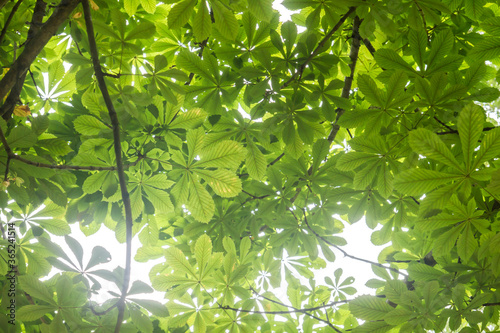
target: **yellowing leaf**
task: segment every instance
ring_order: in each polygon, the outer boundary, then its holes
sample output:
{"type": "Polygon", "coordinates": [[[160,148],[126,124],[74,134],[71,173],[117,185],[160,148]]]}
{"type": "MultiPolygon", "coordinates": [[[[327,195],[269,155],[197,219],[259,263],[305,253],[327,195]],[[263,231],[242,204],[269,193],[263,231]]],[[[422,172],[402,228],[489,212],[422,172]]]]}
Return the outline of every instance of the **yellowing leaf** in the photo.
{"type": "Polygon", "coordinates": [[[147,12],[150,14],[154,14],[154,13],[156,9],[156,0],[141,0],[141,4],[142,6],[145,10],[147,12]]]}
{"type": "Polygon", "coordinates": [[[201,222],[208,223],[211,219],[215,211],[215,205],[213,199],[203,185],[202,185],[192,176],[190,176],[189,185],[190,189],[189,198],[188,202],[187,207],[195,219],[201,222]]]}
{"type": "Polygon", "coordinates": [[[229,170],[222,169],[214,170],[203,170],[197,169],[193,171],[206,180],[206,181],[216,194],[222,197],[233,197],[239,194],[242,188],[241,181],[234,173],[229,170]]]}

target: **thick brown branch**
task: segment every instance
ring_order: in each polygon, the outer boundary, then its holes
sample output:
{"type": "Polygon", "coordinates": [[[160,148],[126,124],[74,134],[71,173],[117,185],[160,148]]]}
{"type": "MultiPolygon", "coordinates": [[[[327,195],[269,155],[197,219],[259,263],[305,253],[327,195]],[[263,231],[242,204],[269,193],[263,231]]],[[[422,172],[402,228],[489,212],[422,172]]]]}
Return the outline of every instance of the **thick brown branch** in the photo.
{"type": "Polygon", "coordinates": [[[118,305],[118,316],[115,328],[115,333],[119,333],[123,321],[125,306],[125,300],[130,281],[132,246],[132,227],[133,223],[131,206],[129,194],[127,187],[122,159],[122,150],[121,145],[119,121],[108,91],[99,60],[99,55],[94,35],[94,30],[91,16],[89,0],[82,0],[84,14],[88,37],[91,56],[96,77],[110,117],[113,129],[114,148],[116,157],[117,172],[119,180],[122,198],[125,211],[126,229],[126,260],[121,296],[118,305]]]}
{"type": "Polygon", "coordinates": [[[25,80],[26,74],[31,64],[60,26],[66,19],[79,2],[79,0],[63,0],[42,28],[41,27],[45,13],[46,3],[42,0],[37,0],[34,11],[24,50],[19,57],[14,62],[11,68],[0,82],[0,99],[4,97],[10,89],[10,94],[0,109],[0,115],[6,120],[10,119],[15,106],[19,101],[19,97],[25,80]]]}
{"type": "Polygon", "coordinates": [[[0,11],[2,9],[9,0],[0,0],[0,11]]]}
{"type": "Polygon", "coordinates": [[[374,55],[376,51],[372,44],[371,43],[367,38],[364,38],[363,41],[363,43],[366,47],[372,56],[374,56],[374,55]]]}
{"type": "Polygon", "coordinates": [[[23,0],[18,0],[12,9],[5,23],[5,24],[0,33],[0,45],[1,45],[3,41],[7,31],[7,29],[11,21],[23,0]]]}
{"type": "Polygon", "coordinates": [[[15,61],[8,72],[5,75],[0,82],[0,100],[2,100],[13,87],[18,77],[26,73],[32,63],[48,42],[57,31],[62,23],[68,18],[70,14],[76,7],[81,0],[62,0],[53,13],[43,26],[26,44],[22,53],[15,61]]]}
{"type": "Polygon", "coordinates": [[[312,53],[309,56],[306,60],[292,76],[289,80],[284,83],[280,88],[280,90],[285,88],[288,86],[298,77],[300,78],[302,76],[303,72],[307,66],[313,59],[315,57],[320,54],[326,43],[333,35],[344,23],[349,16],[355,11],[356,7],[350,7],[348,11],[344,14],[333,28],[329,32],[319,43],[312,53]]]}

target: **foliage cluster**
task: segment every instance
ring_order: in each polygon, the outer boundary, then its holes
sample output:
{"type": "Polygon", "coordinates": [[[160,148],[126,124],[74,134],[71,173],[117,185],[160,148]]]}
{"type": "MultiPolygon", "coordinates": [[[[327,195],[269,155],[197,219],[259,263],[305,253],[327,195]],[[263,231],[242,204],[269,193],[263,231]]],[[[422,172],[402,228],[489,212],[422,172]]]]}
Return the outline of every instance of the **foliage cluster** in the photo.
{"type": "Polygon", "coordinates": [[[497,0],[283,0],[283,5],[294,12],[290,21],[282,22],[271,0],[63,0],[52,5],[42,0],[0,0],[0,141],[1,209],[0,274],[17,277],[15,298],[9,295],[10,280],[1,280],[0,332],[279,332],[492,332],[500,329],[500,168],[500,130],[494,117],[500,50],[500,8],[497,0]],[[339,268],[323,281],[316,281],[313,271],[334,262],[338,255],[347,256],[372,269],[378,278],[367,282],[375,295],[359,295],[339,268]],[[344,223],[358,223],[363,217],[376,245],[386,245],[376,263],[345,252],[344,223]],[[107,227],[126,248],[127,261],[106,269],[111,259],[105,246],[87,249],[69,233],[75,222],[87,236],[107,227]],[[138,262],[164,258],[149,274],[151,282],[130,281],[132,259],[138,262]],[[122,290],[102,305],[90,299],[106,279],[122,290]],[[166,304],[140,298],[154,289],[165,293],[166,304]],[[16,325],[9,325],[8,306],[13,298],[16,305],[16,325]],[[286,283],[287,299],[279,299],[273,292],[286,283]],[[63,236],[72,253],[63,250],[53,236],[63,236]],[[136,254],[131,252],[132,241],[142,244],[136,254]],[[54,267],[63,272],[43,280],[54,267]],[[83,253],[92,251],[91,260],[84,264],[83,253]]]}

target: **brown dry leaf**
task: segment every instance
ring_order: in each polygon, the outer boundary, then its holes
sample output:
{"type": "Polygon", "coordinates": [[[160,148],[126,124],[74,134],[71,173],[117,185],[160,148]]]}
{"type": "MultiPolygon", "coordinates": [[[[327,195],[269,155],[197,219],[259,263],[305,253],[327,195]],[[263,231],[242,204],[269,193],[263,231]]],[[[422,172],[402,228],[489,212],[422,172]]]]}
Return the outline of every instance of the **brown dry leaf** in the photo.
{"type": "Polygon", "coordinates": [[[99,8],[97,4],[92,0],[90,0],[90,5],[92,9],[96,11],[100,9],[99,8]]]}
{"type": "Polygon", "coordinates": [[[31,113],[28,105],[22,105],[20,106],[16,106],[13,111],[14,115],[21,117],[26,117],[30,115],[31,113]]]}

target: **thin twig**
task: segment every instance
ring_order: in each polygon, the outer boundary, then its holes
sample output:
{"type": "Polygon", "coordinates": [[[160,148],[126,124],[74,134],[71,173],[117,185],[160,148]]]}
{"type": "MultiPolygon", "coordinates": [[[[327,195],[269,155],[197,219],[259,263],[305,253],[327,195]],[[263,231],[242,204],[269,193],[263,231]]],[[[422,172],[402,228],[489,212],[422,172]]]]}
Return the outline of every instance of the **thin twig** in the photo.
{"type": "MultiPolygon", "coordinates": [[[[361,258],[351,255],[344,250],[338,246],[332,243],[320,235],[313,229],[312,228],[308,222],[305,210],[303,210],[304,217],[304,221],[309,230],[319,239],[321,240],[330,246],[338,250],[343,253],[344,256],[352,259],[367,263],[386,269],[390,270],[399,274],[403,276],[408,277],[408,275],[395,268],[385,266],[382,264],[365,259],[361,258]]],[[[297,219],[297,218],[293,212],[289,209],[293,216],[297,219]]]]}
{"type": "Polygon", "coordinates": [[[365,39],[362,39],[363,43],[366,47],[372,56],[374,56],[374,55],[376,51],[376,50],[371,43],[367,38],[363,38],[365,39]]]}
{"type": "MultiPolygon", "coordinates": [[[[350,55],[351,62],[349,66],[351,70],[350,76],[345,78],[344,85],[342,92],[341,97],[348,99],[349,98],[355,71],[357,61],[359,53],[360,43],[360,39],[359,30],[360,20],[358,16],[355,16],[353,24],[353,33],[352,44],[351,48],[350,55]]],[[[344,114],[345,110],[341,108],[337,108],[336,113],[336,118],[331,131],[328,137],[328,141],[331,143],[333,142],[337,134],[340,129],[338,122],[339,118],[344,114]]]]}
{"type": "Polygon", "coordinates": [[[120,134],[120,129],[118,117],[109,94],[99,60],[99,55],[94,35],[94,30],[91,16],[89,0],[82,0],[84,14],[86,25],[90,51],[95,74],[110,117],[113,129],[114,148],[116,157],[116,163],[122,198],[125,211],[126,229],[126,259],[123,282],[120,299],[117,306],[118,310],[117,322],[115,328],[115,333],[119,333],[123,321],[125,308],[125,300],[129,286],[131,269],[132,241],[132,229],[133,223],[131,206],[129,194],[127,187],[122,159],[122,152],[120,134]]]}
{"type": "MultiPolygon", "coordinates": [[[[105,167],[89,166],[63,165],[55,165],[32,161],[24,158],[14,153],[8,143],[2,129],[0,127],[0,142],[3,146],[6,152],[9,159],[17,160],[26,164],[38,167],[51,169],[66,170],[89,171],[114,171],[118,169],[116,166],[105,167]]],[[[138,162],[144,158],[144,155],[139,155],[136,161],[132,163],[122,166],[125,168],[134,167],[138,162]]]]}
{"type": "MultiPolygon", "coordinates": [[[[359,54],[360,42],[359,28],[361,21],[357,15],[353,20],[352,33],[352,44],[350,52],[350,56],[351,62],[349,65],[350,69],[350,75],[347,77],[345,77],[343,89],[341,95],[342,98],[349,99],[351,89],[355,71],[358,57],[359,54]]],[[[337,124],[339,119],[345,111],[341,108],[336,108],[336,119],[332,127],[332,129],[328,137],[328,140],[331,144],[333,142],[340,128],[341,127],[337,124]]],[[[301,188],[297,188],[295,195],[291,198],[290,202],[293,204],[301,192],[301,188]]],[[[312,165],[308,170],[308,175],[311,175],[313,170],[312,165]]],[[[348,132],[351,138],[352,138],[351,132],[348,132]]]]}
{"type": "Polygon", "coordinates": [[[321,52],[323,48],[326,43],[333,35],[343,24],[350,15],[355,11],[356,7],[350,7],[348,11],[343,15],[337,23],[323,39],[319,43],[312,53],[309,56],[306,60],[292,76],[292,77],[283,84],[280,88],[280,90],[284,89],[292,83],[297,77],[301,77],[304,71],[307,66],[313,59],[315,57],[321,52]]]}
{"type": "Polygon", "coordinates": [[[18,9],[23,0],[18,0],[13,7],[5,23],[5,24],[0,33],[0,45],[1,45],[3,41],[7,31],[7,29],[14,15],[18,9]]]}
{"type": "Polygon", "coordinates": [[[29,73],[36,90],[38,95],[40,99],[44,99],[43,98],[41,95],[38,87],[33,74],[31,70],[29,68],[28,71],[29,73]]]}

